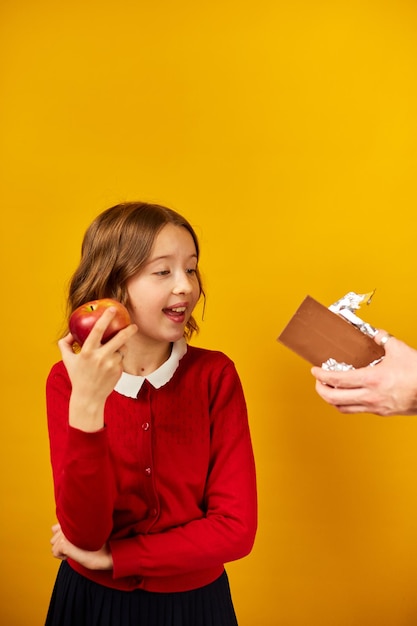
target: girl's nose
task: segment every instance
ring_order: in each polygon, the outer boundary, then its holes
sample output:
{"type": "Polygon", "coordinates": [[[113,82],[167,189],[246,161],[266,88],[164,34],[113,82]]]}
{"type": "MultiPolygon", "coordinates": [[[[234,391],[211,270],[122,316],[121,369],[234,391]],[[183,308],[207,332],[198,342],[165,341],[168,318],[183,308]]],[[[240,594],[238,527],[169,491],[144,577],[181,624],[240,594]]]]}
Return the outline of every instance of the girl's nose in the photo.
{"type": "Polygon", "coordinates": [[[192,282],[192,277],[185,274],[182,274],[176,281],[173,289],[173,293],[177,295],[191,293],[193,287],[192,282]]]}

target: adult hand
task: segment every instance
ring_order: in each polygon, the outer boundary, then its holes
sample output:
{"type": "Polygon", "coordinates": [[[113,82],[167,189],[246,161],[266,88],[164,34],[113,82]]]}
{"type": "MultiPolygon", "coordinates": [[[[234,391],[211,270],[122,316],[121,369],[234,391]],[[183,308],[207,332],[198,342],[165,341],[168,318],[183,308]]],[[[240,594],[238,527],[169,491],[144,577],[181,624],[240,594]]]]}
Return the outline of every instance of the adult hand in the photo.
{"type": "MultiPolygon", "coordinates": [[[[384,346],[386,354],[379,364],[352,370],[338,372],[334,371],[327,371],[319,367],[313,367],[311,371],[316,380],[316,391],[326,402],[335,407],[342,413],[358,413],[367,412],[382,416],[401,415],[417,415],[417,351],[394,337],[389,336],[384,346]]],[[[381,344],[387,335],[386,331],[380,330],[374,339],[376,343],[381,344]]]]}
{"type": "Polygon", "coordinates": [[[88,569],[97,570],[112,570],[113,564],[111,553],[106,543],[99,551],[89,551],[80,549],[68,541],[62,532],[60,524],[55,524],[52,528],[53,535],[50,541],[52,548],[52,553],[55,558],[62,560],[70,558],[88,569]]]}

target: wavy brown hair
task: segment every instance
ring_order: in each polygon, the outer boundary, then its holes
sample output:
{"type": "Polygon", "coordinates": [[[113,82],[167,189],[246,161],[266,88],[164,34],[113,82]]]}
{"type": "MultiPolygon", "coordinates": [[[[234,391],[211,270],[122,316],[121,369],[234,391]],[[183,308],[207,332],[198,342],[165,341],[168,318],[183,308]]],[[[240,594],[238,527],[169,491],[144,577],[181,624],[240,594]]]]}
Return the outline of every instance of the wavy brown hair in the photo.
{"type": "MultiPolygon", "coordinates": [[[[104,298],[113,298],[128,305],[127,281],[142,269],[149,257],[156,237],[162,228],[167,224],[183,227],[191,234],[195,245],[198,259],[200,252],[197,235],[188,221],[176,211],[160,205],[141,202],[126,202],[112,207],[99,214],[86,231],[82,245],[80,264],[70,280],[68,300],[68,317],[76,308],[89,301],[104,298]]],[[[185,328],[185,336],[188,340],[200,328],[192,315],[185,328]]],[[[200,289],[200,295],[205,295],[198,267],[196,273],[200,289]]]]}

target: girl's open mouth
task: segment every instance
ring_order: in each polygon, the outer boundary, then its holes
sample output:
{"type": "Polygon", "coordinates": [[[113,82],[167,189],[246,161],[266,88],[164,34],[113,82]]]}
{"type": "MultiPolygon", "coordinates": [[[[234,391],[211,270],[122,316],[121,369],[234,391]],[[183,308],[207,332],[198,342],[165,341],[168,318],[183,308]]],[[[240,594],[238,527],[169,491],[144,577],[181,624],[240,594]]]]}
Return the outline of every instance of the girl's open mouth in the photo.
{"type": "Polygon", "coordinates": [[[184,319],[185,315],[186,307],[182,306],[183,307],[177,307],[167,308],[163,309],[163,312],[171,319],[178,322],[182,322],[184,319]]]}

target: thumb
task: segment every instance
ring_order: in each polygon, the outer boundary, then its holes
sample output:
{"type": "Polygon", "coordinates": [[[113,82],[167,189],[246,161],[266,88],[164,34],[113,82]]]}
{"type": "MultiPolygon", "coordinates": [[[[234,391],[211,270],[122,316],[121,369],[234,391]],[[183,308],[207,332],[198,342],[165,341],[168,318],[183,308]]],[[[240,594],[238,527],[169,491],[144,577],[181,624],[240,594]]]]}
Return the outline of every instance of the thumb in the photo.
{"type": "Polygon", "coordinates": [[[58,346],[60,350],[63,357],[68,354],[73,354],[73,346],[75,342],[75,340],[72,334],[68,333],[67,335],[58,341],[58,346]]]}

